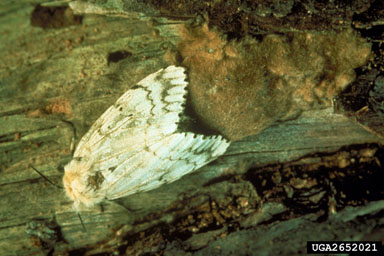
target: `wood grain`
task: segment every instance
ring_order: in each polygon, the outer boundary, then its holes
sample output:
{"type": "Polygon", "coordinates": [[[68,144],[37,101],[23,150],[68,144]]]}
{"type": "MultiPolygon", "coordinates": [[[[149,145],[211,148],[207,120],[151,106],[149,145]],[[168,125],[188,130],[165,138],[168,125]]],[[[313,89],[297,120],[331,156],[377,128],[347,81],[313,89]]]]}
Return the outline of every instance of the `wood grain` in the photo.
{"type": "MultiPolygon", "coordinates": [[[[305,112],[299,118],[272,126],[257,135],[233,143],[225,155],[213,163],[178,181],[149,192],[130,196],[122,202],[129,210],[116,203],[107,203],[81,214],[87,232],[83,231],[80,221],[64,191],[49,184],[29,167],[34,166],[53,182],[61,185],[62,166],[70,160],[73,147],[101,113],[123,93],[143,77],[169,64],[162,59],[166,51],[174,46],[178,39],[178,25],[174,23],[149,23],[148,18],[135,15],[128,17],[109,17],[93,15],[84,15],[82,25],[56,29],[45,29],[30,26],[29,18],[34,6],[20,0],[18,5],[11,5],[12,0],[1,3],[0,30],[0,146],[0,255],[44,255],[42,249],[26,232],[26,225],[34,219],[56,220],[65,241],[55,245],[55,253],[93,246],[103,241],[113,240],[120,233],[133,234],[162,223],[170,223],[178,216],[182,215],[211,198],[217,198],[238,185],[237,191],[252,191],[250,184],[245,182],[237,185],[214,181],[224,177],[245,173],[250,168],[296,160],[304,156],[320,152],[334,152],[344,146],[383,141],[347,118],[328,109],[305,112]],[[122,50],[130,52],[127,57],[117,62],[108,63],[108,54],[122,50]]],[[[43,1],[32,1],[36,4],[43,1]]]]}

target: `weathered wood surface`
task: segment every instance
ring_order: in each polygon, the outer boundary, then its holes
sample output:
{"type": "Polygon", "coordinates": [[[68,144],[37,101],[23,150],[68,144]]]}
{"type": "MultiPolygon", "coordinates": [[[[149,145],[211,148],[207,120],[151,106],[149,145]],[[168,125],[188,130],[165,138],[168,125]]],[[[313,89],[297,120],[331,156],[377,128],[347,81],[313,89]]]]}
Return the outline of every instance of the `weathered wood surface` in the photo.
{"type": "Polygon", "coordinates": [[[58,29],[45,30],[30,25],[29,18],[35,4],[43,1],[31,1],[23,4],[11,6],[2,3],[0,21],[0,50],[2,57],[0,61],[0,153],[0,255],[38,255],[43,253],[26,232],[26,225],[34,219],[56,219],[66,243],[56,245],[55,253],[92,246],[99,242],[111,240],[120,233],[134,234],[160,223],[170,223],[177,217],[212,198],[219,198],[226,193],[250,193],[257,200],[256,192],[249,183],[230,184],[213,180],[244,173],[248,168],[296,160],[306,155],[321,152],[333,152],[348,145],[383,141],[340,114],[334,114],[331,108],[303,113],[300,118],[272,126],[257,135],[232,144],[226,154],[215,162],[176,182],[146,193],[137,194],[124,199],[124,203],[131,211],[115,203],[107,202],[100,207],[81,213],[87,232],[83,232],[78,216],[72,209],[71,203],[65,196],[64,191],[49,184],[29,167],[34,166],[56,184],[61,184],[62,166],[70,160],[73,147],[101,113],[135,82],[158,69],[169,65],[163,59],[164,52],[178,41],[176,22],[153,23],[147,18],[133,15],[129,17],[109,17],[85,14],[82,25],[58,29]],[[116,63],[107,61],[109,54],[121,50],[129,52],[128,57],[116,63]]]}

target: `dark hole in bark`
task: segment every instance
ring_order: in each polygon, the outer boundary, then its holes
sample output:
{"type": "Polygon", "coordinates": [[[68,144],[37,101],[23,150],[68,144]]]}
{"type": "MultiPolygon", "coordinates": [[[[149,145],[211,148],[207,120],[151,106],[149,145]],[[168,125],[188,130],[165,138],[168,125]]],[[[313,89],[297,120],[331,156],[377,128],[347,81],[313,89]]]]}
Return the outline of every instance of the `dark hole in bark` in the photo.
{"type": "Polygon", "coordinates": [[[74,15],[73,11],[69,7],[65,6],[52,7],[48,7],[37,5],[33,11],[31,15],[30,21],[32,26],[39,27],[46,29],[50,28],[55,29],[76,25],[82,24],[82,18],[84,17],[78,15],[74,15]]]}
{"type": "Polygon", "coordinates": [[[127,51],[121,50],[123,51],[118,51],[110,53],[109,54],[107,59],[108,63],[108,64],[113,63],[119,62],[119,61],[131,56],[132,56],[132,53],[127,51]]]}

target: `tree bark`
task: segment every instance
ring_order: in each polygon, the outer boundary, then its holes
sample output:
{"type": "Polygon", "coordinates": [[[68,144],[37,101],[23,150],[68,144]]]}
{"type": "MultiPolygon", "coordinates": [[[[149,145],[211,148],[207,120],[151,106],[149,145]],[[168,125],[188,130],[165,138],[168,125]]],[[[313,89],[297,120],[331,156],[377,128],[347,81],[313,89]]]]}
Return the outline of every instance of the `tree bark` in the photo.
{"type": "MultiPolygon", "coordinates": [[[[216,161],[173,183],[165,185],[153,191],[133,195],[118,202],[104,202],[102,206],[80,213],[86,232],[64,191],[50,184],[37,174],[32,167],[40,171],[53,183],[60,185],[63,174],[63,166],[70,161],[73,148],[95,120],[123,93],[145,76],[169,65],[163,58],[167,50],[172,48],[178,41],[178,22],[163,18],[153,22],[146,16],[137,14],[108,16],[87,14],[82,17],[82,23],[60,28],[45,28],[32,26],[31,19],[35,6],[29,5],[29,1],[19,1],[17,6],[6,0],[1,8],[0,25],[0,78],[1,87],[0,104],[0,203],[0,255],[40,255],[54,249],[55,254],[76,250],[86,253],[109,252],[127,237],[161,225],[171,225],[177,220],[214,201],[227,200],[231,197],[246,197],[253,208],[257,208],[261,199],[253,185],[247,180],[232,181],[233,177],[245,174],[251,167],[256,168],[268,165],[293,161],[321,152],[335,152],[345,146],[368,143],[382,143],[383,140],[342,115],[333,113],[332,108],[303,112],[299,118],[272,126],[257,135],[232,143],[226,154],[216,161]]],[[[304,218],[296,221],[298,226],[309,220],[304,218]]],[[[33,1],[37,4],[45,1],[33,1]]]]}

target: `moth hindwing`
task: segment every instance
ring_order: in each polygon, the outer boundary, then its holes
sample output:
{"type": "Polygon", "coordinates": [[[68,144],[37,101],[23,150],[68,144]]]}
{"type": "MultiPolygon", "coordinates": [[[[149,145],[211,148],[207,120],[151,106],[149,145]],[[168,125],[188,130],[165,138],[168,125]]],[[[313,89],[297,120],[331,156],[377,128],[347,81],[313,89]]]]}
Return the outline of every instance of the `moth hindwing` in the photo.
{"type": "Polygon", "coordinates": [[[143,191],[147,191],[157,188],[163,184],[172,182],[208,163],[224,153],[230,143],[220,136],[212,136],[208,137],[190,132],[177,132],[177,126],[186,101],[187,85],[185,71],[182,67],[169,66],[146,77],[125,93],[110,107],[102,114],[80,141],[74,153],[73,160],[65,166],[65,174],[63,180],[67,196],[73,200],[76,211],[81,206],[90,207],[106,199],[111,200],[143,191]]]}

